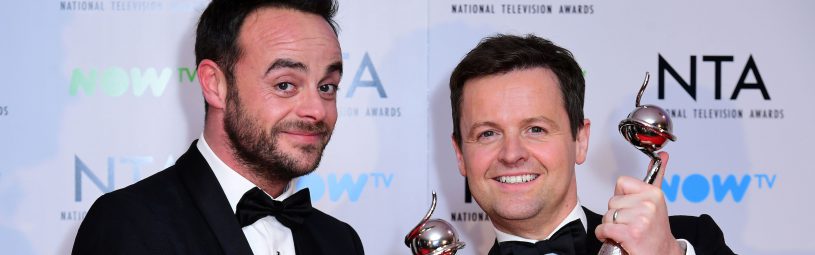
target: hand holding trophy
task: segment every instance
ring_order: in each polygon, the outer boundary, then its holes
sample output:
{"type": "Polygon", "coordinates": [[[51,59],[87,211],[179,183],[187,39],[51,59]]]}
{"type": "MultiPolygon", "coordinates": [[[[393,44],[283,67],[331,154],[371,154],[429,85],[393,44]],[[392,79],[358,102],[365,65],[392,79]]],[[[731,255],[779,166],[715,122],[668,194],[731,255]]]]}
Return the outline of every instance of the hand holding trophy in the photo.
{"type": "Polygon", "coordinates": [[[413,255],[454,255],[456,251],[464,247],[465,243],[460,242],[454,229],[448,222],[440,219],[430,219],[430,218],[436,207],[437,196],[434,190],[432,197],[431,207],[420,223],[407,234],[405,238],[405,243],[411,250],[413,255]]]}
{"type": "MultiPolygon", "coordinates": [[[[632,144],[636,148],[651,158],[651,167],[644,178],[644,182],[650,184],[654,183],[661,169],[662,161],[656,152],[665,146],[668,141],[676,141],[676,137],[672,133],[672,124],[670,119],[666,112],[658,106],[652,105],[641,105],[640,100],[649,81],[650,75],[646,72],[645,79],[640,89],[636,99],[636,107],[619,125],[619,130],[623,137],[632,144]]],[[[607,240],[600,249],[599,255],[611,255],[628,254],[619,245],[609,240],[607,240]]],[[[614,219],[617,216],[615,211],[614,219]]]]}

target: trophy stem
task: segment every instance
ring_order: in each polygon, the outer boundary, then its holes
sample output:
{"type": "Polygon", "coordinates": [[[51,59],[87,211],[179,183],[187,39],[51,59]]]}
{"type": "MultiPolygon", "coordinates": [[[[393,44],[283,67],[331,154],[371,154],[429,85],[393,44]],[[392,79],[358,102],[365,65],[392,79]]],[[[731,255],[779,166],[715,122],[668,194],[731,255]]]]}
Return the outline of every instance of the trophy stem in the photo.
{"type": "Polygon", "coordinates": [[[653,184],[655,182],[658,175],[661,170],[661,164],[662,160],[661,159],[655,152],[651,151],[646,151],[642,151],[651,158],[651,167],[647,173],[646,176],[643,181],[649,184],[653,184]]]}

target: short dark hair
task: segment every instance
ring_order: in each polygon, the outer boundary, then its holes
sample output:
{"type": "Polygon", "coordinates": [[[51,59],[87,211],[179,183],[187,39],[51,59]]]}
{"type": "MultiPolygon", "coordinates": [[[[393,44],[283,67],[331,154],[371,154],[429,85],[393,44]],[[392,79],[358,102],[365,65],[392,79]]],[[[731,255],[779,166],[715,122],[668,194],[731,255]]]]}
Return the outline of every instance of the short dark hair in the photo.
{"type": "MultiPolygon", "coordinates": [[[[338,27],[333,19],[338,7],[335,0],[213,0],[202,13],[197,26],[195,46],[196,64],[207,58],[215,62],[224,72],[228,86],[232,86],[236,80],[233,73],[235,65],[243,52],[238,43],[239,32],[246,17],[250,14],[262,8],[277,8],[295,10],[311,14],[315,14],[326,20],[336,35],[338,27]]],[[[205,100],[205,110],[207,105],[205,100]]]]}
{"type": "Polygon", "coordinates": [[[573,139],[576,139],[577,131],[583,127],[583,109],[585,82],[581,68],[575,60],[571,52],[547,40],[531,34],[524,36],[498,34],[484,39],[472,50],[465,57],[456,67],[450,76],[450,84],[453,127],[453,137],[456,143],[461,147],[462,137],[460,129],[461,107],[462,97],[465,83],[473,79],[496,74],[503,74],[513,71],[540,67],[549,69],[557,75],[565,108],[568,115],[573,139]]]}

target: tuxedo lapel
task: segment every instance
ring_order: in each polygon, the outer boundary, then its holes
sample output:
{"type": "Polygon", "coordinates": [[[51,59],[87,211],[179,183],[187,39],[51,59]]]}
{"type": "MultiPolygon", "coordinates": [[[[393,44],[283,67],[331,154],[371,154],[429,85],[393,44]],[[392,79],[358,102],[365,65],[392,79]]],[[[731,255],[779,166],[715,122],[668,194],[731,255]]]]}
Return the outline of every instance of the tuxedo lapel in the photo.
{"type": "Polygon", "coordinates": [[[231,209],[224,192],[211,169],[196,147],[197,139],[187,152],[180,157],[176,163],[176,167],[180,170],[179,174],[182,181],[189,193],[195,205],[206,220],[213,233],[218,240],[225,254],[252,254],[251,248],[243,233],[235,215],[231,209]]]}
{"type": "Polygon", "coordinates": [[[496,239],[493,246],[491,248],[488,253],[488,255],[500,255],[500,250],[498,246],[498,243],[497,239],[496,239]]]}
{"type": "Polygon", "coordinates": [[[596,237],[595,233],[595,229],[601,224],[602,220],[602,216],[591,211],[585,207],[582,207],[586,216],[587,221],[586,249],[589,254],[594,254],[598,253],[600,248],[602,244],[596,237]]]}
{"type": "Polygon", "coordinates": [[[295,250],[296,254],[320,255],[321,253],[320,248],[321,244],[317,242],[311,231],[311,227],[307,225],[309,221],[307,218],[303,225],[290,228],[292,232],[295,250]]]}

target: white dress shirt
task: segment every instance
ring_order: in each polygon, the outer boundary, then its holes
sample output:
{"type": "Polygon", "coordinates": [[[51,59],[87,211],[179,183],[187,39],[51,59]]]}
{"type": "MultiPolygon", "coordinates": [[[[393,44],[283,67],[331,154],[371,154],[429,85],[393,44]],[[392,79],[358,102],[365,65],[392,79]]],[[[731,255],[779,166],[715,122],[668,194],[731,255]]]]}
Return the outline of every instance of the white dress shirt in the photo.
{"type": "MultiPolygon", "coordinates": [[[[579,201],[570,213],[544,240],[548,240],[550,238],[559,230],[564,226],[569,223],[577,219],[581,221],[583,227],[587,232],[587,219],[582,207],[579,201]]],[[[539,241],[525,238],[502,232],[493,226],[496,234],[496,238],[498,242],[511,241],[519,241],[524,242],[535,243],[539,241]]],[[[677,241],[685,243],[687,248],[685,255],[696,255],[695,251],[693,247],[687,240],[683,239],[677,239],[677,241]]],[[[592,235],[595,233],[587,233],[592,235]]]]}
{"type": "MultiPolygon", "coordinates": [[[[256,255],[294,255],[295,251],[293,237],[291,230],[283,225],[270,215],[260,219],[252,224],[242,228],[242,230],[250,245],[252,252],[256,255]]],[[[236,172],[228,166],[214,153],[202,134],[196,146],[211,168],[225,194],[234,214],[241,198],[245,193],[256,186],[248,180],[236,172]]],[[[294,193],[291,181],[279,197],[270,197],[275,200],[281,201],[294,193]]]]}

